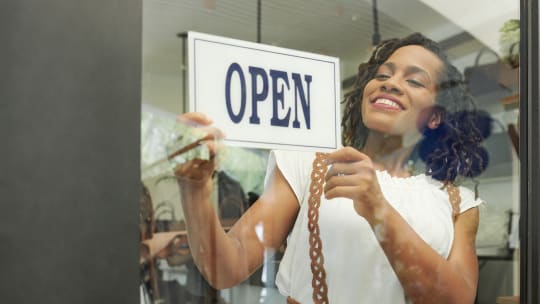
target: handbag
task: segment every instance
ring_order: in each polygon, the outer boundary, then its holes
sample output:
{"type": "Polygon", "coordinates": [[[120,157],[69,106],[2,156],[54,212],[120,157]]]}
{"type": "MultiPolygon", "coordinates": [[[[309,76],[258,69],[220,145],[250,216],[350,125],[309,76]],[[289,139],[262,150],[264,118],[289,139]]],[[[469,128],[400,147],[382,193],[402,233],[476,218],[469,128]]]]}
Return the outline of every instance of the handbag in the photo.
{"type": "Polygon", "coordinates": [[[179,231],[184,229],[185,225],[183,222],[176,219],[175,210],[174,205],[169,201],[162,201],[156,205],[154,213],[155,222],[154,224],[155,228],[154,232],[158,232],[179,231]]]}
{"type": "Polygon", "coordinates": [[[147,187],[141,181],[141,190],[142,190],[140,198],[139,219],[140,237],[141,241],[152,238],[154,230],[154,214],[152,201],[150,193],[147,187]]]}
{"type": "MultiPolygon", "coordinates": [[[[163,201],[156,206],[155,219],[156,217],[156,232],[181,231],[186,229],[185,221],[176,219],[173,204],[167,201],[163,201]]],[[[192,260],[187,237],[187,234],[183,234],[178,234],[171,242],[167,251],[168,253],[165,258],[169,266],[178,266],[183,265],[192,260]]]]}
{"type": "Polygon", "coordinates": [[[149,190],[142,181],[141,184],[141,189],[139,211],[139,219],[140,239],[141,243],[140,248],[140,256],[142,261],[139,268],[140,276],[140,287],[143,294],[143,298],[145,302],[156,303],[160,300],[160,296],[157,279],[157,272],[154,258],[150,258],[149,249],[142,245],[142,241],[152,238],[155,228],[153,205],[151,196],[149,190]]]}

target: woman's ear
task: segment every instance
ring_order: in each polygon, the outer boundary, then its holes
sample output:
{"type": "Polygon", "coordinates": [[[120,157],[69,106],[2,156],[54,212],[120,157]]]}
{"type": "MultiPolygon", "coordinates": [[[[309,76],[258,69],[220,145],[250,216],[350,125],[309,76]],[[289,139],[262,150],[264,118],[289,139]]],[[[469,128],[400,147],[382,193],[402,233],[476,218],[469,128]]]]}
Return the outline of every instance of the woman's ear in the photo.
{"type": "Polygon", "coordinates": [[[438,128],[442,121],[442,113],[439,111],[435,110],[431,115],[427,123],[427,126],[428,128],[433,130],[438,128]]]}

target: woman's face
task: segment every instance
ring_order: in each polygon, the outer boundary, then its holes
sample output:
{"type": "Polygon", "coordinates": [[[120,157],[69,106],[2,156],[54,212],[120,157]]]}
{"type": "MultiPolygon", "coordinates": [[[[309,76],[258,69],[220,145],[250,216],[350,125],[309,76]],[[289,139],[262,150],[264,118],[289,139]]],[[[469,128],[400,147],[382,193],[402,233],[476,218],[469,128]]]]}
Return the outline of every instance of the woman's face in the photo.
{"type": "Polygon", "coordinates": [[[409,45],[397,49],[378,69],[374,78],[367,83],[364,89],[361,109],[363,122],[369,129],[390,135],[414,136],[419,134],[419,130],[425,126],[435,102],[437,91],[438,76],[443,67],[443,62],[433,53],[419,45],[409,45]]]}

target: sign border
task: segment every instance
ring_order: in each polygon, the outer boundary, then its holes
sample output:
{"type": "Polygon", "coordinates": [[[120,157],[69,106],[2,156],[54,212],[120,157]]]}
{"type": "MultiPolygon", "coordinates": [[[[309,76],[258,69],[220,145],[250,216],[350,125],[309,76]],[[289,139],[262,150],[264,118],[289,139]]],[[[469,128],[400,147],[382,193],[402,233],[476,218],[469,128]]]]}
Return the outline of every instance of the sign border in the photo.
{"type": "MultiPolygon", "coordinates": [[[[224,142],[232,145],[252,148],[275,149],[286,149],[297,150],[320,151],[332,151],[340,148],[341,136],[341,128],[340,97],[340,90],[339,83],[335,76],[339,73],[339,58],[333,57],[290,49],[235,39],[189,31],[188,34],[188,54],[190,66],[189,69],[189,79],[196,80],[196,55],[195,51],[197,42],[202,42],[211,43],[275,54],[328,63],[332,65],[334,73],[333,94],[336,105],[333,109],[333,117],[335,129],[334,143],[333,146],[296,145],[292,144],[248,140],[244,140],[225,138],[224,142]]],[[[196,102],[197,94],[196,86],[194,81],[190,81],[189,86],[189,111],[197,111],[197,106],[196,102]]]]}

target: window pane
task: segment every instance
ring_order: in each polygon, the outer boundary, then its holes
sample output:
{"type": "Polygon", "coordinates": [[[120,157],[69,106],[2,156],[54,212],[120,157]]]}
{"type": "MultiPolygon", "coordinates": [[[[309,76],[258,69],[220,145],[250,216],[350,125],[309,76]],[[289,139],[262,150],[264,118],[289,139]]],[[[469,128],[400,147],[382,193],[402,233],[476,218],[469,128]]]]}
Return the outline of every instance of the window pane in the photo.
{"type": "MultiPolygon", "coordinates": [[[[312,263],[321,263],[327,277],[316,282],[328,287],[326,295],[331,303],[404,303],[425,297],[442,299],[459,295],[464,302],[495,303],[498,297],[519,294],[519,244],[517,226],[519,215],[519,168],[517,154],[519,107],[519,5],[513,1],[455,1],[449,4],[428,0],[387,1],[258,1],[236,0],[221,1],[149,0],[143,2],[143,71],[141,160],[143,191],[141,201],[141,303],[286,303],[288,296],[302,303],[313,302],[312,263]],[[203,136],[220,134],[207,120],[189,113],[187,31],[192,31],[339,58],[343,146],[353,147],[322,155],[327,180],[310,180],[314,151],[276,151],[234,146],[220,139],[198,142],[203,136]],[[325,198],[309,192],[311,183],[324,185],[325,198]],[[195,142],[194,149],[181,150],[195,142]],[[178,157],[168,157],[180,150],[178,157]]],[[[259,102],[278,104],[285,113],[288,95],[280,99],[275,94],[291,87],[273,78],[277,88],[259,102]]],[[[289,71],[289,66],[274,66],[274,70],[289,71]]],[[[257,132],[253,125],[246,122],[246,128],[257,132]]],[[[222,90],[217,84],[207,90],[222,90]]]]}

